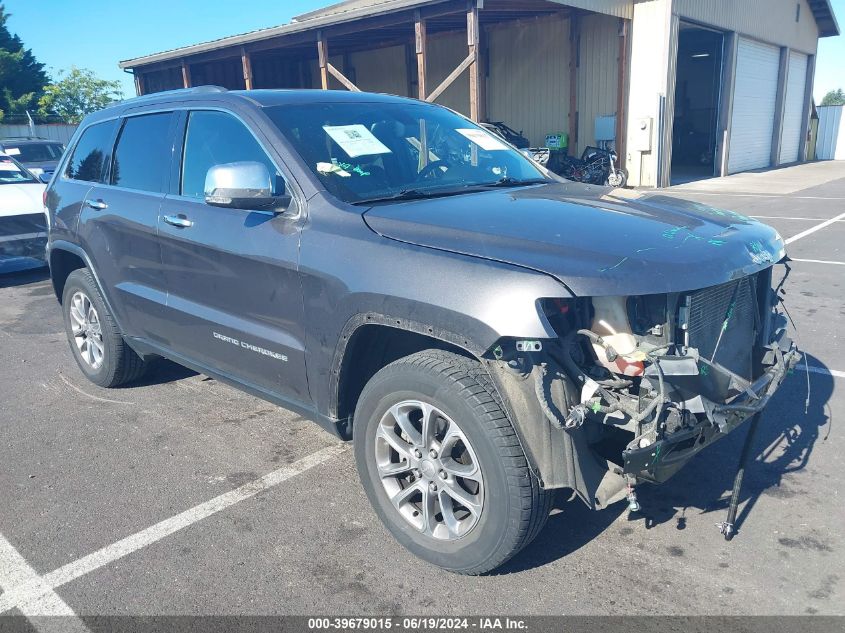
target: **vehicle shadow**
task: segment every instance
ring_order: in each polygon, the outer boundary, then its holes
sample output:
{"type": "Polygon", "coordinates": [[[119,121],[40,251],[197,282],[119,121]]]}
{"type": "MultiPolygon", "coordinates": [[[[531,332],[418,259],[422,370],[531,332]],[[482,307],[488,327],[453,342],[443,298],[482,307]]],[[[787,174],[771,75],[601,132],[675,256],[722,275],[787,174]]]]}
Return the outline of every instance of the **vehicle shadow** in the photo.
{"type": "Polygon", "coordinates": [[[198,372],[183,366],[164,358],[156,358],[150,361],[150,365],[142,377],[119,388],[128,389],[158,385],[174,382],[194,376],[198,375],[198,372]]]}
{"type": "MultiPolygon", "coordinates": [[[[829,374],[810,373],[810,400],[806,415],[804,409],[807,396],[807,373],[802,367],[805,360],[811,367],[826,368],[819,360],[805,353],[804,360],[785,381],[765,410],[759,424],[752,451],[753,458],[747,467],[740,497],[740,510],[736,521],[737,537],[741,538],[742,523],[763,495],[785,499],[801,493],[789,481],[789,475],[805,468],[820,437],[825,441],[831,432],[832,416],[828,403],[834,389],[834,377],[829,374]]],[[[631,521],[644,521],[647,529],[674,521],[676,530],[685,530],[690,511],[702,515],[716,511],[727,512],[740,454],[749,426],[745,423],[741,428],[701,452],[670,480],[661,486],[642,485],[637,488],[642,511],[629,516],[631,521]]],[[[561,490],[554,506],[561,511],[553,514],[541,534],[521,554],[493,574],[516,573],[547,564],[574,552],[607,529],[627,508],[626,501],[619,502],[602,511],[591,511],[578,497],[567,500],[569,491],[561,490]]],[[[725,520],[724,515],[713,516],[713,524],[725,520]]]]}

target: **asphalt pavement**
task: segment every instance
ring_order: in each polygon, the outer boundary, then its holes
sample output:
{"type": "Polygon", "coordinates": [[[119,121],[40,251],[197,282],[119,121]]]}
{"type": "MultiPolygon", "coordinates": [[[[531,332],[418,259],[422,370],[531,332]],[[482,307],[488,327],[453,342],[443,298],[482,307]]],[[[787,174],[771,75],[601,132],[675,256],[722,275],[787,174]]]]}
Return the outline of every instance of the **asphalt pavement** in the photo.
{"type": "Polygon", "coordinates": [[[402,549],[379,523],[360,486],[350,448],[295,414],[162,360],[140,384],[112,391],[89,384],[75,366],[63,331],[60,310],[43,271],[0,278],[0,613],[28,615],[296,614],[371,615],[544,614],[845,614],[845,429],[837,423],[845,412],[845,162],[783,169],[776,189],[759,180],[779,178],[776,171],[734,184],[689,185],[666,192],[764,219],[788,239],[793,271],[786,285],[788,304],[811,370],[809,407],[805,414],[806,375],[799,371],[790,376],[765,413],[742,495],[739,536],[727,543],[714,525],[724,518],[744,429],[707,449],[665,486],[641,489],[642,516],[629,517],[624,502],[595,513],[561,491],[547,527],[533,544],[497,573],[479,578],[449,574],[418,560],[402,549]]]}

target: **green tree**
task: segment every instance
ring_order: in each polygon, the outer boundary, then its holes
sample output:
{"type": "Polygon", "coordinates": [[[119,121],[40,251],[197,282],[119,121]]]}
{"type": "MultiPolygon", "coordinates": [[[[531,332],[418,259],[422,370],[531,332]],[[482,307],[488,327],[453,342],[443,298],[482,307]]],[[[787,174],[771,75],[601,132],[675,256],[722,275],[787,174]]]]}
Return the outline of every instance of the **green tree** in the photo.
{"type": "Polygon", "coordinates": [[[49,80],[43,64],[39,63],[29,49],[25,49],[20,38],[9,31],[6,24],[10,14],[6,13],[5,7],[0,2],[0,112],[11,114],[23,113],[35,100],[49,80]]]}
{"type": "Polygon", "coordinates": [[[845,93],[842,88],[837,89],[829,91],[823,98],[821,104],[822,106],[837,105],[845,105],[845,93]]]}
{"type": "Polygon", "coordinates": [[[122,99],[122,93],[120,81],[109,81],[98,78],[91,70],[72,67],[68,74],[61,72],[59,80],[46,86],[38,102],[39,108],[38,112],[41,117],[58,116],[70,123],[79,123],[86,114],[101,109],[114,101],[122,99]]]}

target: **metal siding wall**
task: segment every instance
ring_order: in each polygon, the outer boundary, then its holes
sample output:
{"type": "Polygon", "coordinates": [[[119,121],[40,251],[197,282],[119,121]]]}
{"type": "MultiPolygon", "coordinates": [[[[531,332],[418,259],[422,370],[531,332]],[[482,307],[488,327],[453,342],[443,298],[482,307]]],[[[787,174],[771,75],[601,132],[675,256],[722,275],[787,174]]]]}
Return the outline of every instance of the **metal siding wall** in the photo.
{"type": "Polygon", "coordinates": [[[618,31],[619,19],[602,15],[588,15],[581,19],[580,56],[577,78],[578,124],[578,146],[569,153],[580,154],[587,145],[595,145],[595,117],[615,114],[617,107],[619,38],[618,31]]]}
{"type": "Polygon", "coordinates": [[[400,46],[358,52],[350,55],[350,62],[355,71],[355,83],[363,91],[392,94],[403,96],[408,96],[408,81],[405,52],[404,47],[400,46]]]}
{"type": "Polygon", "coordinates": [[[679,16],[731,31],[735,31],[758,39],[812,54],[817,49],[818,29],[810,7],[805,0],[674,0],[674,10],[679,16]],[[796,6],[799,2],[801,6],[799,22],[795,22],[796,6]]]}
{"type": "MultiPolygon", "coordinates": [[[[432,92],[469,54],[466,31],[460,31],[451,33],[429,35],[428,44],[427,77],[428,93],[432,92]]],[[[470,112],[469,103],[469,74],[465,70],[446,90],[435,102],[453,109],[467,116],[470,112]]]]}
{"type": "Polygon", "coordinates": [[[808,57],[802,53],[790,52],[785,96],[782,129],[781,146],[778,163],[791,163],[799,160],[799,152],[805,112],[806,75],[808,63],[808,57]]]}
{"type": "Polygon", "coordinates": [[[776,101],[780,64],[780,49],[744,38],[739,41],[731,129],[731,140],[728,172],[731,173],[770,166],[771,160],[773,131],[776,115],[776,101]]]}
{"type": "Polygon", "coordinates": [[[845,112],[845,106],[819,106],[817,110],[819,118],[818,138],[816,149],[817,159],[822,160],[845,160],[845,124],[843,120],[845,112]]]}
{"type": "Polygon", "coordinates": [[[521,130],[534,146],[544,146],[546,134],[566,131],[568,126],[569,94],[568,72],[569,58],[569,20],[561,18],[545,18],[496,26],[488,30],[489,75],[487,89],[488,120],[502,121],[517,130],[521,130]]]}

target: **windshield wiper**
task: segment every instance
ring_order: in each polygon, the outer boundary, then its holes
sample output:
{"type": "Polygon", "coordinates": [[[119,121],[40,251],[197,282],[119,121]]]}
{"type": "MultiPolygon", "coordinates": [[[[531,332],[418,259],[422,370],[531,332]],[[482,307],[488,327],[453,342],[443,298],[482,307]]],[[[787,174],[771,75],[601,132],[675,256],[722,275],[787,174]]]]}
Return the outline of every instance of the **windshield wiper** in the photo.
{"type": "Polygon", "coordinates": [[[465,189],[428,190],[416,189],[405,189],[387,196],[370,198],[356,201],[352,203],[356,205],[383,202],[419,199],[444,196],[466,193],[465,189]]]}
{"type": "Polygon", "coordinates": [[[538,178],[534,179],[525,179],[523,180],[511,177],[504,177],[494,182],[478,185],[480,187],[511,187],[522,186],[547,182],[547,180],[538,178]]]}

